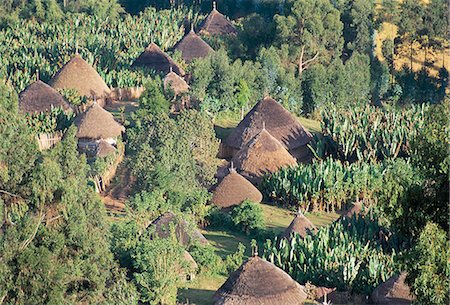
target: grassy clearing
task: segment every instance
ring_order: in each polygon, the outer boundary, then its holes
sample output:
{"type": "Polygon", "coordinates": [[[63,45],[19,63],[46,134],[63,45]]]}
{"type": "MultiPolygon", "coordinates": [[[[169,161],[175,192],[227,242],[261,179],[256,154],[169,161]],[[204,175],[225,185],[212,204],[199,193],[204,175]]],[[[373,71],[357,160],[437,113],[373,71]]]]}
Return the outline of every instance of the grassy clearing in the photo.
{"type": "Polygon", "coordinates": [[[198,275],[194,280],[190,282],[183,288],[179,290],[178,297],[178,301],[183,304],[189,304],[206,305],[213,304],[213,296],[214,294],[226,280],[226,277],[217,275],[198,275]]]}

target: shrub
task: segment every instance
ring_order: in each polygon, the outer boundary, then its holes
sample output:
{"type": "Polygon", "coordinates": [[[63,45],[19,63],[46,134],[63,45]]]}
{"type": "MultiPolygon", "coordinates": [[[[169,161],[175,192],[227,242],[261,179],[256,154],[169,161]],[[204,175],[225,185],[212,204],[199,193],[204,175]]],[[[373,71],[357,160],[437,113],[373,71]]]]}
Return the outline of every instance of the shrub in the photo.
{"type": "Polygon", "coordinates": [[[264,228],[264,220],[263,211],[260,205],[246,200],[241,204],[233,208],[231,215],[231,220],[235,227],[239,227],[243,231],[248,234],[252,231],[259,230],[264,228]]]}
{"type": "Polygon", "coordinates": [[[200,273],[205,274],[203,273],[210,274],[219,274],[223,273],[224,269],[224,265],[222,260],[215,252],[214,247],[208,244],[204,245],[196,243],[190,247],[189,252],[195,261],[198,265],[200,269],[200,273]]]}

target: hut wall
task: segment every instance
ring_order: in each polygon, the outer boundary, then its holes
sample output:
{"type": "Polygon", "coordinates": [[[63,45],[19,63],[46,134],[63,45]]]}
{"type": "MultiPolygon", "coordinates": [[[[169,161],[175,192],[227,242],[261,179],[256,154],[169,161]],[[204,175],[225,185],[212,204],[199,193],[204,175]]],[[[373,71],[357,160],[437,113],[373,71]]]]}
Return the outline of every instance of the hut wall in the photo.
{"type": "Polygon", "coordinates": [[[128,88],[113,88],[111,92],[110,98],[111,100],[120,101],[131,101],[139,99],[144,91],[145,87],[132,87],[128,88]]]}
{"type": "Polygon", "coordinates": [[[95,176],[93,180],[95,181],[96,187],[97,192],[102,192],[106,191],[106,189],[110,184],[116,173],[117,169],[119,165],[123,160],[124,156],[124,147],[125,146],[121,145],[117,148],[118,153],[112,165],[110,166],[108,170],[100,175],[95,176]]]}
{"type": "Polygon", "coordinates": [[[217,157],[221,159],[225,159],[229,160],[230,159],[237,153],[238,149],[236,149],[227,145],[226,143],[221,141],[219,145],[219,150],[217,156],[217,157]]]}
{"type": "Polygon", "coordinates": [[[52,148],[54,146],[61,141],[63,134],[61,131],[57,131],[59,132],[49,133],[43,133],[36,136],[36,141],[37,139],[39,150],[41,151],[52,148]]]}
{"type": "Polygon", "coordinates": [[[297,161],[299,163],[310,163],[312,159],[313,156],[311,152],[307,146],[305,145],[306,146],[301,146],[291,150],[289,152],[297,161]]]}

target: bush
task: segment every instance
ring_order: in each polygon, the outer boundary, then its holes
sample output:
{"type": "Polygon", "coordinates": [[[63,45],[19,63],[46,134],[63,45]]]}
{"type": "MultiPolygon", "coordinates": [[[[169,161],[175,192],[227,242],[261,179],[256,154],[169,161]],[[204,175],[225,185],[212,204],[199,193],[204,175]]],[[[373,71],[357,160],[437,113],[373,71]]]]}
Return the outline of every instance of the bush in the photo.
{"type": "Polygon", "coordinates": [[[204,245],[196,243],[190,247],[189,252],[199,267],[199,273],[205,274],[219,274],[223,273],[224,269],[224,265],[222,260],[215,252],[214,247],[208,244],[204,245]]]}
{"type": "Polygon", "coordinates": [[[243,231],[248,234],[253,231],[260,230],[264,228],[264,222],[263,211],[260,205],[246,200],[241,204],[233,208],[231,215],[231,220],[235,227],[239,227],[243,231]]]}

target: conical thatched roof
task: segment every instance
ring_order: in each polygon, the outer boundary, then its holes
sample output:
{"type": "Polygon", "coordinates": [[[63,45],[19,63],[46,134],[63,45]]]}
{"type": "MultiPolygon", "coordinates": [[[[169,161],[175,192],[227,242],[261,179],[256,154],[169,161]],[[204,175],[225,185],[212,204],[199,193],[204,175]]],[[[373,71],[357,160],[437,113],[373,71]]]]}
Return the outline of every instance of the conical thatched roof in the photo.
{"type": "Polygon", "coordinates": [[[167,238],[172,235],[171,228],[173,228],[175,236],[179,243],[186,246],[193,240],[198,241],[203,244],[207,243],[206,238],[202,235],[198,229],[190,230],[188,223],[184,220],[177,217],[174,213],[170,212],[166,212],[153,221],[151,225],[154,227],[155,231],[159,238],[167,238]]]}
{"type": "Polygon", "coordinates": [[[149,68],[153,69],[159,72],[168,73],[172,70],[174,72],[181,76],[185,74],[184,70],[175,63],[172,58],[162,51],[156,44],[152,42],[136,60],[133,64],[135,66],[145,66],[149,68]]]}
{"type": "Polygon", "coordinates": [[[295,159],[289,153],[266,129],[263,129],[239,150],[232,159],[235,165],[243,176],[252,182],[255,183],[259,182],[263,175],[276,172],[283,167],[295,166],[297,164],[295,159]]]}
{"type": "Polygon", "coordinates": [[[61,107],[63,110],[68,111],[72,109],[70,105],[65,100],[61,94],[60,94],[54,89],[40,80],[32,83],[19,94],[19,111],[26,113],[32,113],[45,112],[49,111],[53,108],[61,107]]]}
{"type": "Polygon", "coordinates": [[[303,287],[295,281],[285,272],[271,263],[255,256],[248,259],[239,269],[232,273],[225,283],[219,289],[214,296],[215,305],[286,305],[284,304],[294,305],[303,304],[307,297],[303,287]]]}
{"type": "Polygon", "coordinates": [[[114,138],[120,136],[122,132],[126,129],[114,119],[113,115],[101,107],[95,102],[87,111],[79,115],[75,118],[74,123],[78,129],[76,137],[80,138],[101,139],[114,138]]]}
{"type": "Polygon", "coordinates": [[[272,98],[265,98],[257,103],[248,113],[228,137],[226,141],[227,145],[239,149],[259,132],[264,125],[271,135],[279,141],[289,150],[308,144],[313,137],[300,123],[294,116],[272,98]]]}
{"type": "Polygon", "coordinates": [[[353,203],[352,207],[343,213],[341,217],[344,218],[350,218],[354,216],[362,215],[366,214],[363,211],[364,206],[360,203],[353,203]]]}
{"type": "Polygon", "coordinates": [[[234,169],[230,169],[230,173],[226,176],[222,180],[215,189],[213,193],[212,203],[220,207],[225,208],[242,203],[245,200],[251,200],[252,202],[259,203],[262,201],[263,197],[259,190],[250,182],[238,173],[234,169]]]}
{"type": "Polygon", "coordinates": [[[164,79],[164,89],[166,90],[169,88],[171,88],[175,94],[176,95],[180,95],[180,94],[188,92],[188,91],[190,87],[189,86],[184,79],[177,74],[172,71],[168,73],[164,79]]]}
{"type": "Polygon", "coordinates": [[[402,305],[411,304],[414,299],[414,297],[405,281],[407,273],[403,272],[401,274],[393,276],[385,282],[379,285],[373,292],[371,296],[371,300],[376,304],[383,305],[402,305]]]}
{"type": "Polygon", "coordinates": [[[98,143],[96,156],[99,157],[105,157],[109,155],[113,154],[116,152],[116,148],[106,141],[102,140],[98,143]]]}
{"type": "Polygon", "coordinates": [[[93,67],[84,60],[77,53],[72,59],[63,66],[50,82],[51,86],[56,89],[76,89],[81,96],[85,96],[91,98],[104,98],[109,96],[110,90],[104,81],[93,67]]]}
{"type": "Polygon", "coordinates": [[[183,254],[183,257],[184,259],[188,264],[191,270],[195,271],[198,267],[198,265],[193,258],[189,252],[185,250],[183,254]]]}
{"type": "Polygon", "coordinates": [[[214,51],[202,38],[195,33],[192,28],[191,31],[186,35],[175,45],[174,49],[180,51],[183,59],[186,63],[190,63],[193,59],[206,57],[209,54],[214,51]]]}
{"type": "Polygon", "coordinates": [[[312,222],[301,213],[297,213],[297,214],[291,223],[285,231],[283,235],[283,237],[290,239],[292,237],[293,233],[297,233],[298,234],[303,238],[305,238],[308,234],[313,233],[317,231],[316,227],[312,224],[312,222]]]}
{"type": "Polygon", "coordinates": [[[214,1],[212,10],[203,23],[200,31],[202,34],[217,35],[222,35],[237,34],[237,31],[233,24],[223,15],[217,11],[214,1]]]}

